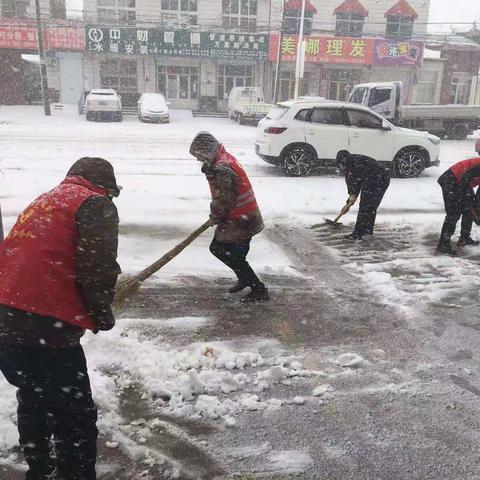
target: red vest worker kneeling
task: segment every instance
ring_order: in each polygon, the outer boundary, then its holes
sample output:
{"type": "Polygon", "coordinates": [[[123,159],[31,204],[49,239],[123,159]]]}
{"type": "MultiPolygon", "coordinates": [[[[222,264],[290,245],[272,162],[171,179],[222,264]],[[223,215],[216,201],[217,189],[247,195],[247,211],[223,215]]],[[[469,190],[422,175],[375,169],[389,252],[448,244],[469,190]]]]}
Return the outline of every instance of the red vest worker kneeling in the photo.
{"type": "Polygon", "coordinates": [[[73,165],[62,183],[52,190],[36,199],[20,216],[5,241],[0,244],[0,368],[9,383],[18,388],[18,426],[20,441],[29,469],[26,475],[27,480],[54,478],[69,480],[95,480],[97,412],[93,401],[85,358],[80,339],[86,330],[110,330],[116,323],[111,309],[119,268],[116,261],[118,238],[118,213],[111,199],[120,193],[111,163],[99,158],[82,158],[73,165]],[[51,438],[55,446],[55,457],[51,455],[51,438]]]}
{"type": "Polygon", "coordinates": [[[249,251],[252,237],[262,231],[264,227],[263,221],[252,187],[245,171],[235,158],[227,152],[223,146],[209,132],[200,132],[195,137],[190,148],[190,153],[203,163],[202,170],[209,183],[212,197],[210,218],[212,223],[217,225],[214,239],[210,246],[211,253],[233,270],[239,280],[228,292],[237,293],[250,286],[251,292],[242,298],[242,302],[268,301],[268,290],[257,276],[245,258],[249,251]]]}

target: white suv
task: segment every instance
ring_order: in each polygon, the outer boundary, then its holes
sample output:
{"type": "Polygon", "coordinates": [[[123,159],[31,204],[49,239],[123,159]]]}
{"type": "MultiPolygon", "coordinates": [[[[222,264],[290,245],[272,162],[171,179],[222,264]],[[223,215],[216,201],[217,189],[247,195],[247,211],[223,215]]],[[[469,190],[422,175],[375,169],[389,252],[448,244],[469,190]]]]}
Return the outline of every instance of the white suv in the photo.
{"type": "Polygon", "coordinates": [[[302,100],[281,103],[260,122],[257,129],[256,154],[270,164],[281,166],[288,176],[307,176],[317,167],[334,165],[339,155],[346,151],[371,157],[380,162],[390,165],[394,174],[400,177],[416,177],[426,168],[439,165],[440,139],[429,133],[397,127],[365,107],[356,104],[326,101],[314,101],[302,100]]]}
{"type": "Polygon", "coordinates": [[[85,104],[86,120],[89,121],[105,118],[111,119],[118,122],[122,122],[122,105],[120,97],[114,89],[94,89],[87,95],[85,104]]]}

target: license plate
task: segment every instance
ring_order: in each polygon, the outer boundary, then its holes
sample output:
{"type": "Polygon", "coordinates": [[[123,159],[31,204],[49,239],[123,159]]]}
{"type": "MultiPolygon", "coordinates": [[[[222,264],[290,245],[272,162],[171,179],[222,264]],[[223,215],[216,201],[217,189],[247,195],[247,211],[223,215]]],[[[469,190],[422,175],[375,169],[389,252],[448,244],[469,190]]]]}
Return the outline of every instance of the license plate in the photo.
{"type": "Polygon", "coordinates": [[[99,105],[104,106],[106,106],[108,103],[105,101],[99,101],[99,105]]]}

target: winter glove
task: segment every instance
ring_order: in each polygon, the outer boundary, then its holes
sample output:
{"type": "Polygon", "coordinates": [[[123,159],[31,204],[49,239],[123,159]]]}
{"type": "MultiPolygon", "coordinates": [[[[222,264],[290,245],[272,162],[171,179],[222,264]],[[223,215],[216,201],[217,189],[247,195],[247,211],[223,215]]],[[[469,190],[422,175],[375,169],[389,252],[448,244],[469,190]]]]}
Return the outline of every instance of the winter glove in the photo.
{"type": "Polygon", "coordinates": [[[112,329],[115,325],[115,318],[113,314],[112,310],[110,306],[104,306],[93,309],[89,312],[93,322],[94,326],[93,333],[96,334],[100,331],[107,331],[112,329]]]}

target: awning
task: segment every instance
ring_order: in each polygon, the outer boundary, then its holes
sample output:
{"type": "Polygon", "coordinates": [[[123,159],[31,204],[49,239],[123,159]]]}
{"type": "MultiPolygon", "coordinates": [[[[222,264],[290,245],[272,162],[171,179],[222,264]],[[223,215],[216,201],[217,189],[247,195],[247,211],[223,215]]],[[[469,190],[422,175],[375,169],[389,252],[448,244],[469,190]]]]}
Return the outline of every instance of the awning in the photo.
{"type": "Polygon", "coordinates": [[[417,13],[406,0],[400,0],[385,13],[385,17],[394,16],[411,17],[415,19],[419,18],[417,13]]]}
{"type": "MultiPolygon", "coordinates": [[[[288,0],[285,5],[284,8],[286,10],[301,10],[302,8],[302,0],[288,0]]],[[[315,14],[317,13],[317,9],[313,6],[310,0],[306,0],[305,5],[305,11],[310,13],[315,14]]]]}
{"type": "Polygon", "coordinates": [[[361,15],[364,17],[368,17],[368,12],[358,0],[346,0],[334,10],[334,15],[341,13],[347,14],[349,13],[353,13],[361,15]]]}

